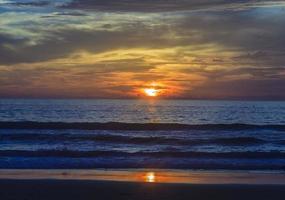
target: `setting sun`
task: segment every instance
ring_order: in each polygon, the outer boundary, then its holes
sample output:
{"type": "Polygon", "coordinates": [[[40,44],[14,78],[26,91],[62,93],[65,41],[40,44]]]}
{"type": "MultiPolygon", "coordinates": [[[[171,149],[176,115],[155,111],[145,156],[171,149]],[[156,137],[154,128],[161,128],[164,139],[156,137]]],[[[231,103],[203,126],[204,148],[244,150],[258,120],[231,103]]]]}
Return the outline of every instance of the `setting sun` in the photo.
{"type": "Polygon", "coordinates": [[[145,91],[144,92],[147,96],[152,97],[158,96],[159,90],[158,90],[154,88],[147,88],[143,90],[145,91]]]}

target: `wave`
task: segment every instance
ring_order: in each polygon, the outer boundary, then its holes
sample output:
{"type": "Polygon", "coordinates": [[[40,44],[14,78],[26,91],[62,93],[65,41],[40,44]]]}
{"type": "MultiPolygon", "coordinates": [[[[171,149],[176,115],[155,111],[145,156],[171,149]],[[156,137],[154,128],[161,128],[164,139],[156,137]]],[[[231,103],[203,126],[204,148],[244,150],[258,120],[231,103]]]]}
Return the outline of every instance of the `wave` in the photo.
{"type": "Polygon", "coordinates": [[[153,136],[149,137],[136,137],[132,136],[112,135],[105,135],[101,134],[97,135],[85,134],[0,134],[0,139],[13,141],[17,140],[22,141],[66,141],[89,141],[109,143],[121,143],[125,144],[146,145],[157,145],[155,144],[162,145],[207,145],[211,144],[222,145],[247,145],[264,144],[268,142],[273,142],[271,141],[267,141],[253,137],[231,137],[207,139],[193,139],[162,137],[164,136],[156,137],[153,136]]]}
{"type": "Polygon", "coordinates": [[[270,142],[264,140],[252,137],[234,137],[232,138],[223,138],[213,139],[214,142],[212,142],[216,144],[227,145],[247,145],[262,144],[268,142],[270,142]]]}
{"type": "Polygon", "coordinates": [[[282,140],[278,142],[278,144],[283,145],[285,145],[285,140],[282,140]]]}
{"type": "Polygon", "coordinates": [[[133,157],[142,157],[165,158],[199,158],[197,159],[206,158],[218,159],[220,158],[227,159],[231,158],[242,159],[285,159],[285,153],[277,151],[269,152],[254,152],[250,151],[244,152],[222,152],[218,153],[214,152],[191,152],[187,151],[187,152],[172,151],[152,152],[134,152],[134,153],[118,151],[82,151],[60,150],[41,150],[35,151],[13,150],[0,150],[0,157],[68,157],[77,158],[100,157],[124,157],[128,158],[133,157]]]}
{"type": "Polygon", "coordinates": [[[54,122],[30,122],[0,122],[0,129],[67,129],[90,130],[135,130],[140,131],[170,130],[237,130],[260,129],[271,129],[276,130],[285,131],[285,125],[276,124],[268,125],[244,124],[235,123],[233,124],[188,124],[166,123],[129,123],[113,122],[101,123],[97,122],[91,123],[76,123],[54,122]]]}

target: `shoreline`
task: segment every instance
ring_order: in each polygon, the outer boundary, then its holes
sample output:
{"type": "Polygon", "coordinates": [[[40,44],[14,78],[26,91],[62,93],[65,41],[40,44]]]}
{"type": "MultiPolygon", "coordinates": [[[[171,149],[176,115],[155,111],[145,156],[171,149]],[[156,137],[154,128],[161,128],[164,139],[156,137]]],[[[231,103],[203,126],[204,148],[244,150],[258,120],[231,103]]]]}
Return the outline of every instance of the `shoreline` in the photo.
{"type": "Polygon", "coordinates": [[[260,185],[285,185],[285,173],[282,171],[234,171],[218,170],[214,171],[204,170],[178,170],[170,169],[166,170],[162,169],[100,169],[93,170],[77,169],[76,170],[70,169],[65,170],[63,169],[48,169],[50,170],[42,169],[35,170],[29,169],[0,169],[0,180],[60,180],[65,181],[69,180],[88,181],[103,181],[143,183],[144,182],[162,183],[185,184],[212,184],[216,185],[225,184],[260,185]]]}
{"type": "Polygon", "coordinates": [[[251,200],[255,199],[262,200],[274,199],[275,200],[282,199],[285,194],[285,173],[282,171],[216,171],[194,170],[184,170],[136,169],[125,169],[115,170],[111,169],[81,170],[21,170],[8,169],[4,170],[0,170],[0,200],[62,200],[62,199],[75,200],[81,199],[86,200],[102,199],[111,200],[187,200],[191,199],[196,200],[207,200],[211,199],[228,200],[251,200]]]}
{"type": "Polygon", "coordinates": [[[0,180],[0,200],[61,200],[65,199],[72,200],[76,200],[80,199],[87,200],[101,199],[112,200],[177,200],[187,200],[191,199],[196,200],[207,200],[211,199],[228,200],[255,200],[253,199],[264,200],[272,199],[276,200],[284,198],[285,190],[285,185],[244,185],[222,184],[183,184],[161,183],[146,183],[103,181],[73,180],[0,180]]]}

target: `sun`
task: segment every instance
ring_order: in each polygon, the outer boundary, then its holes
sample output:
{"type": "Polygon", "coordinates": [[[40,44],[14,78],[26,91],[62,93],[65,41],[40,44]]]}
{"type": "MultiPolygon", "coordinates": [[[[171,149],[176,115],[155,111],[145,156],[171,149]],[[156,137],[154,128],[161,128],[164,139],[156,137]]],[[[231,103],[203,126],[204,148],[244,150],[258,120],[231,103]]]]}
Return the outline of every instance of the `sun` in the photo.
{"type": "Polygon", "coordinates": [[[150,97],[154,97],[158,96],[159,90],[158,90],[154,88],[145,88],[144,91],[145,94],[150,97]]]}

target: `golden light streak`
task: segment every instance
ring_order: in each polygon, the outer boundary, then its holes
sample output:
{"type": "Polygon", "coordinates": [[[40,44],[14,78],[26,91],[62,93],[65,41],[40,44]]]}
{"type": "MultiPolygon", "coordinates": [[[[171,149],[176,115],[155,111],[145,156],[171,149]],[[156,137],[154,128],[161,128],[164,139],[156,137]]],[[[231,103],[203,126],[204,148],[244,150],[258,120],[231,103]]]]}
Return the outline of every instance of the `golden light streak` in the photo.
{"type": "Polygon", "coordinates": [[[156,182],[156,177],[154,172],[148,172],[145,177],[145,182],[150,182],[151,183],[156,182]]]}

